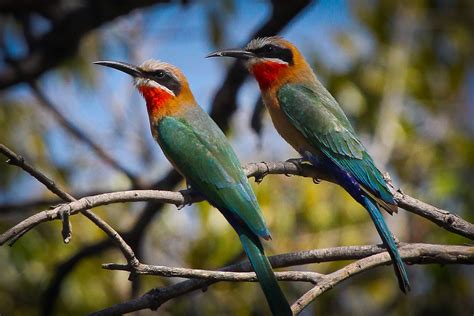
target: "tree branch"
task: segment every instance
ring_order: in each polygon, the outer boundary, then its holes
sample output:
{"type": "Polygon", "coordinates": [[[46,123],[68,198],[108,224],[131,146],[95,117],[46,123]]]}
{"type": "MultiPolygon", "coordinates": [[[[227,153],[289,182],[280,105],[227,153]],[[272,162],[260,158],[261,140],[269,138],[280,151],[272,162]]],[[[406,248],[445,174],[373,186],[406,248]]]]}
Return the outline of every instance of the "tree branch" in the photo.
{"type": "MultiPolygon", "coordinates": [[[[410,264],[426,264],[430,263],[449,264],[474,264],[474,247],[470,246],[454,246],[423,244],[408,244],[399,248],[401,257],[410,264]]],[[[339,283],[355,275],[376,267],[386,264],[390,264],[391,260],[388,252],[384,252],[361,259],[346,266],[332,273],[325,276],[324,279],[298,299],[291,307],[294,315],[298,314],[309,304],[320,295],[337,285],[339,283]]]]}
{"type": "MultiPolygon", "coordinates": [[[[126,264],[107,263],[102,265],[103,269],[134,272],[137,274],[169,277],[192,278],[215,281],[258,282],[254,272],[246,273],[238,271],[253,271],[250,262],[246,261],[225,267],[218,271],[172,267],[142,264],[132,267],[126,264]]],[[[278,268],[325,262],[360,259],[384,252],[385,248],[380,245],[366,245],[364,246],[355,246],[337,247],[296,252],[277,255],[269,257],[273,268],[278,268]]],[[[409,263],[470,264],[474,264],[474,246],[452,246],[431,244],[415,243],[410,244],[402,243],[399,250],[405,254],[403,258],[409,263]]],[[[284,273],[277,273],[278,280],[287,281],[300,281],[316,283],[326,280],[327,276],[313,272],[289,271],[284,273]]],[[[390,260],[380,262],[380,264],[389,263],[390,260]]]]}
{"type": "MultiPolygon", "coordinates": [[[[19,156],[4,145],[0,143],[0,152],[9,158],[8,163],[18,166],[27,172],[45,186],[52,192],[62,199],[74,203],[78,201],[75,198],[66,192],[60,189],[54,182],[41,172],[24,161],[23,157],[19,156]]],[[[109,237],[121,250],[130,266],[138,265],[138,260],[130,247],[114,229],[99,217],[92,212],[87,208],[81,210],[82,213],[97,226],[105,232],[109,237]]],[[[63,229],[62,231],[64,243],[68,243],[70,240],[72,235],[72,231],[69,220],[70,210],[66,207],[65,209],[58,211],[57,216],[63,219],[63,229]]],[[[10,238],[13,242],[30,230],[34,226],[28,225],[23,226],[19,225],[18,230],[14,230],[15,234],[10,238]]],[[[5,242],[0,242],[1,246],[5,242]]]]}
{"type": "MultiPolygon", "coordinates": [[[[178,192],[151,190],[132,190],[107,193],[82,198],[76,201],[61,205],[53,209],[43,211],[32,216],[26,219],[4,233],[0,237],[0,245],[13,238],[24,230],[28,230],[42,222],[59,219],[64,212],[74,215],[84,210],[108,204],[139,201],[153,201],[172,204],[179,206],[191,204],[198,201],[202,201],[203,197],[190,190],[183,190],[178,192]]],[[[474,225],[466,221],[460,217],[447,211],[442,210],[401,193],[396,192],[395,199],[399,205],[408,211],[421,215],[448,230],[474,240],[474,225]]],[[[244,167],[244,170],[249,177],[255,177],[257,181],[261,181],[266,175],[271,174],[300,175],[300,176],[331,180],[328,175],[314,168],[308,164],[303,163],[297,160],[282,162],[271,162],[251,163],[244,167]]]]}
{"type": "MultiPolygon", "coordinates": [[[[305,264],[355,259],[359,260],[327,275],[318,275],[317,285],[295,302],[292,307],[293,313],[297,314],[313,300],[318,296],[344,280],[354,275],[391,262],[390,257],[384,249],[378,245],[368,245],[364,246],[355,246],[318,249],[278,255],[269,257],[270,262],[274,268],[286,267],[305,264]]],[[[220,274],[220,272],[185,269],[189,277],[198,277],[202,279],[187,280],[173,285],[161,288],[154,288],[138,298],[118,304],[94,313],[90,315],[111,315],[122,314],[149,308],[155,310],[169,300],[196,290],[208,287],[222,278],[231,279],[231,274],[220,274]]],[[[474,264],[474,246],[453,246],[429,244],[401,244],[400,253],[405,262],[412,264],[427,264],[431,263],[450,264],[474,264]]],[[[248,261],[220,269],[224,271],[234,271],[233,277],[242,281],[246,278],[251,281],[250,274],[240,274],[235,271],[250,271],[251,267],[248,261]]],[[[146,274],[164,274],[164,267],[144,266],[144,270],[148,270],[146,274]]]]}
{"type": "MultiPolygon", "coordinates": [[[[196,279],[200,279],[214,281],[247,282],[258,282],[255,272],[242,272],[220,271],[207,270],[160,266],[141,264],[132,268],[129,265],[111,263],[102,265],[104,269],[111,270],[126,271],[141,275],[153,275],[167,277],[189,278],[196,279]]],[[[288,271],[286,272],[276,272],[277,279],[283,281],[294,281],[309,282],[315,284],[321,279],[321,274],[313,272],[297,271],[288,271]]]]}

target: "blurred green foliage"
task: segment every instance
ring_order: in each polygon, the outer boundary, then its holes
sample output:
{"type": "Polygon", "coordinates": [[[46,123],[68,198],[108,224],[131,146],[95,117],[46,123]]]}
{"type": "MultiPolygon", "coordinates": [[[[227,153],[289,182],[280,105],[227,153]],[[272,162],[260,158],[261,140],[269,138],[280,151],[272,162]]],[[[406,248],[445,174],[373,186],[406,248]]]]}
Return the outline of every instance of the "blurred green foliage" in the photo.
{"type": "MultiPolygon", "coordinates": [[[[471,1],[380,1],[350,2],[352,15],[362,29],[335,32],[327,35],[349,60],[346,67],[330,70],[316,53],[306,55],[327,87],[340,102],[376,158],[387,150],[391,153],[381,169],[387,169],[396,183],[411,195],[435,205],[452,210],[472,222],[474,199],[474,134],[472,94],[474,35],[474,7],[471,1]],[[363,32],[370,49],[361,49],[357,42],[363,32]],[[390,99],[390,93],[402,94],[401,103],[390,99]],[[389,142],[389,148],[381,146],[380,139],[389,142]],[[394,127],[386,132],[384,125],[394,127]],[[393,83],[401,79],[401,86],[393,83]],[[400,51],[403,56],[397,64],[400,51]]],[[[309,179],[269,175],[255,190],[274,238],[273,242],[265,244],[268,254],[318,248],[379,242],[368,216],[343,190],[327,183],[316,185],[309,179]]],[[[322,296],[305,311],[304,315],[469,315],[474,312],[474,273],[470,266],[409,266],[413,291],[405,297],[400,293],[391,267],[379,268],[350,279],[322,296]]],[[[73,216],[74,240],[68,247],[61,244],[59,222],[42,224],[21,238],[13,248],[0,247],[0,315],[28,315],[37,313],[42,299],[41,294],[49,284],[58,263],[66,260],[83,246],[103,238],[103,234],[83,217],[73,216]]],[[[159,219],[155,220],[143,245],[146,263],[213,269],[241,257],[241,247],[234,233],[219,213],[205,202],[177,212],[174,207],[167,207],[159,219]]],[[[67,189],[73,180],[71,172],[79,166],[85,169],[104,167],[86,155],[77,155],[69,162],[58,163],[49,155],[46,134],[56,124],[38,111],[34,101],[29,98],[16,99],[3,95],[0,108],[0,141],[20,152],[67,189]]],[[[127,299],[131,293],[126,273],[100,270],[101,262],[124,262],[118,251],[109,251],[100,256],[85,260],[65,279],[55,311],[59,314],[81,315],[127,299]]],[[[159,311],[165,315],[249,315],[263,315],[267,310],[261,292],[255,284],[219,283],[204,293],[198,292],[167,302],[159,311]]],[[[465,239],[445,231],[425,219],[400,211],[398,215],[387,219],[393,232],[404,242],[467,243],[465,239]]],[[[95,74],[86,63],[103,49],[98,32],[91,35],[81,46],[79,55],[61,67],[64,78],[79,73],[80,82],[86,86],[96,82],[95,74]]],[[[235,0],[208,6],[209,40],[218,45],[224,43],[225,17],[235,14],[235,0]]],[[[115,227],[128,229],[140,208],[127,205],[116,205],[109,208],[100,208],[96,211],[115,227]]],[[[0,163],[0,189],[10,191],[28,178],[19,169],[0,163]]],[[[143,276],[140,294],[153,287],[171,284],[176,280],[143,276]]],[[[309,288],[309,284],[283,283],[284,290],[292,301],[309,288]]],[[[297,267],[324,273],[342,267],[346,261],[297,267]]],[[[0,231],[4,231],[27,215],[12,213],[0,216],[0,231]]],[[[260,161],[257,151],[249,160],[260,161]]]]}

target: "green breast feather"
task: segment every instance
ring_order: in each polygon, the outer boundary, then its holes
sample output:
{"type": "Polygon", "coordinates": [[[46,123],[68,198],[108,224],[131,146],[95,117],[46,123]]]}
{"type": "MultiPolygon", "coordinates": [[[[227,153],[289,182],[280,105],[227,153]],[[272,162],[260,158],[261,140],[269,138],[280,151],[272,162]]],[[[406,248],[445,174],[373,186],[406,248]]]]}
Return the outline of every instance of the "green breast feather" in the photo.
{"type": "Polygon", "coordinates": [[[288,84],[279,89],[277,96],[282,110],[291,122],[305,137],[308,141],[339,167],[351,173],[362,186],[387,203],[394,204],[393,197],[386,184],[381,173],[376,167],[372,159],[358,138],[342,110],[329,93],[321,86],[319,93],[308,87],[303,85],[288,84]]]}
{"type": "Polygon", "coordinates": [[[216,124],[198,107],[191,109],[177,117],[166,116],[157,124],[158,140],[165,154],[185,177],[190,184],[207,198],[209,202],[223,211],[229,211],[245,222],[254,233],[265,238],[269,236],[266,226],[255,196],[235,154],[225,136],[216,124]]]}

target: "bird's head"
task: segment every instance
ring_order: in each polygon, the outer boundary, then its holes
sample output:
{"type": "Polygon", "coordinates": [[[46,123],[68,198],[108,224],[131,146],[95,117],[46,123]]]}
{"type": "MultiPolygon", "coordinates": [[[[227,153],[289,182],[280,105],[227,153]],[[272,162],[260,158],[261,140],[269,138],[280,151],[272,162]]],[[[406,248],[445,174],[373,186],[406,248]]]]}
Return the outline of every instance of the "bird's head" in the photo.
{"type": "Polygon", "coordinates": [[[194,103],[194,98],[191,92],[185,76],[178,68],[170,64],[151,59],[144,62],[139,66],[117,61],[98,61],[93,63],[116,69],[126,73],[133,77],[134,84],[139,91],[143,96],[146,102],[149,115],[151,119],[155,119],[174,111],[182,105],[194,103]]]}
{"type": "Polygon", "coordinates": [[[205,57],[232,57],[244,60],[249,70],[255,77],[259,84],[261,89],[264,90],[295,79],[309,68],[304,58],[297,48],[290,42],[278,36],[258,38],[253,40],[243,49],[231,49],[219,51],[210,54],[205,57]]]}

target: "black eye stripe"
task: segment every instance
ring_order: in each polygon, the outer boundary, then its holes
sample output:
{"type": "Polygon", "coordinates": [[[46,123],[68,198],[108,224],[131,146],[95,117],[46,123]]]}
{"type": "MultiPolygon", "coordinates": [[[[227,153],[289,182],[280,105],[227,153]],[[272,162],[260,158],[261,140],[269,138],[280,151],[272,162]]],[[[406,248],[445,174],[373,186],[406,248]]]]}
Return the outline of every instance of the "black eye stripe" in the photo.
{"type": "Polygon", "coordinates": [[[279,49],[275,46],[270,44],[268,44],[253,50],[254,53],[258,55],[260,54],[264,54],[273,52],[274,51],[279,49]]]}
{"type": "Polygon", "coordinates": [[[165,70],[161,69],[158,70],[146,71],[144,71],[144,72],[148,78],[171,90],[177,97],[181,91],[181,84],[177,78],[176,77],[165,70]]]}
{"type": "Polygon", "coordinates": [[[146,72],[151,78],[155,77],[156,78],[163,78],[167,76],[169,76],[165,71],[161,70],[156,70],[154,71],[150,71],[146,72]]]}
{"type": "Polygon", "coordinates": [[[277,58],[290,64],[291,66],[293,63],[293,54],[291,50],[287,48],[282,47],[270,44],[267,44],[259,48],[250,50],[251,52],[255,53],[258,57],[265,58],[277,58]]]}

